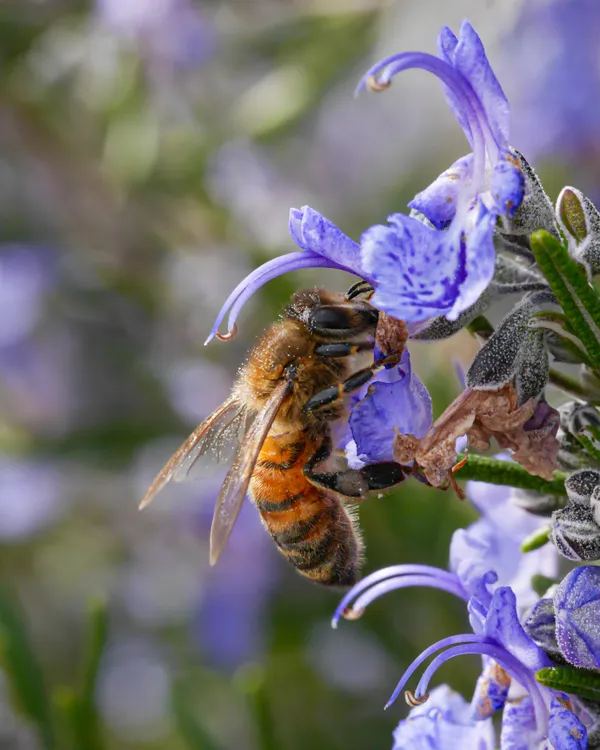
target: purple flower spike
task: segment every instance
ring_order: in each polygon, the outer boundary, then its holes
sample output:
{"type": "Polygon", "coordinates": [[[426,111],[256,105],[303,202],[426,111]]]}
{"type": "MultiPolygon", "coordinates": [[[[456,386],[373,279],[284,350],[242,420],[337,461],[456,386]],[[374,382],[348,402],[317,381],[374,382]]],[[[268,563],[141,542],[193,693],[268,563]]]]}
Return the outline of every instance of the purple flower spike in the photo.
{"type": "Polygon", "coordinates": [[[559,585],[554,597],[554,602],[556,617],[556,636],[561,653],[568,662],[578,667],[589,669],[600,669],[600,567],[588,565],[577,568],[569,573],[559,585]]]}

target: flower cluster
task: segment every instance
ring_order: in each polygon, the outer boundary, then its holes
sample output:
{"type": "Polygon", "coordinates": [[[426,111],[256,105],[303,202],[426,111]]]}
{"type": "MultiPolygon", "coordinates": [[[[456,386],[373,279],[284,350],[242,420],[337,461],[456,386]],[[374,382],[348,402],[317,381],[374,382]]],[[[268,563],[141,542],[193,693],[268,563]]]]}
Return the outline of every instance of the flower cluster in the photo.
{"type": "Polygon", "coordinates": [[[600,748],[600,567],[576,567],[560,580],[564,560],[589,563],[600,559],[600,300],[592,282],[600,267],[600,213],[580,190],[565,186],[554,207],[525,157],[510,144],[510,107],[473,27],[465,21],[458,37],[445,27],[438,37],[438,56],[416,52],[392,55],[369,70],[357,88],[382,93],[398,73],[415,67],[428,71],[442,82],[446,99],[472,149],[414,197],[407,213],[395,213],[354,241],[313,208],[291,209],[290,232],[300,250],[273,259],[251,273],[231,292],[207,340],[232,337],[242,305],[264,284],[281,274],[305,268],[328,268],[347,271],[362,279],[381,321],[375,336],[375,360],[393,345],[385,336],[385,320],[404,320],[409,338],[435,342],[467,328],[482,344],[464,378],[464,391],[434,420],[430,395],[412,368],[408,350],[353,397],[343,447],[351,467],[393,460],[430,486],[460,490],[455,476],[483,480],[469,484],[466,492],[481,514],[480,520],[453,535],[448,571],[421,564],[391,566],[366,577],[344,597],[333,620],[358,618],[375,598],[394,589],[419,586],[441,589],[463,600],[472,631],[450,636],[430,646],[409,665],[390,699],[390,705],[403,690],[412,710],[394,732],[394,748],[527,748],[600,748]],[[436,670],[447,661],[467,653],[482,656],[482,671],[470,704],[445,686],[428,691],[436,670]],[[495,329],[484,314],[499,296],[517,298],[495,329]],[[510,454],[495,458],[479,456],[494,443],[510,454]],[[405,690],[414,673],[432,656],[414,690],[405,690]],[[577,398],[561,405],[549,384],[577,398]],[[467,442],[471,451],[460,460],[457,446],[467,442]],[[228,312],[228,333],[217,333],[228,312]],[[502,712],[500,724],[492,722],[494,712],[502,712]]]}

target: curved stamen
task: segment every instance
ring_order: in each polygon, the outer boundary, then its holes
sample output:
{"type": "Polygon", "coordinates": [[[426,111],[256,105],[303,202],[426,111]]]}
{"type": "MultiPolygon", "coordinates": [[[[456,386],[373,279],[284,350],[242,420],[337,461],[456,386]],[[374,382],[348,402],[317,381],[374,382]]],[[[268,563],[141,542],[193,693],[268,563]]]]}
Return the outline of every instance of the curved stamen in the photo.
{"type": "Polygon", "coordinates": [[[452,583],[456,580],[455,574],[445,570],[431,566],[416,564],[401,564],[380,569],[366,577],[345,594],[337,608],[332,619],[332,627],[336,628],[339,620],[343,613],[349,606],[354,599],[365,590],[378,583],[387,579],[407,575],[420,575],[427,576],[452,583]]]}
{"type": "Polygon", "coordinates": [[[279,257],[265,263],[246,277],[232,292],[221,309],[207,339],[204,343],[208,344],[216,334],[221,323],[229,309],[228,330],[226,336],[231,334],[235,325],[236,318],[246,301],[262,286],[269,281],[288,272],[305,268],[320,267],[326,267],[351,272],[350,270],[334,262],[323,256],[308,250],[303,250],[279,257]]]}
{"type": "Polygon", "coordinates": [[[431,54],[418,52],[405,52],[388,57],[373,66],[363,77],[356,90],[356,95],[365,88],[369,81],[375,81],[379,87],[386,87],[398,73],[411,68],[420,68],[433,74],[451,89],[453,93],[460,101],[471,131],[474,158],[473,171],[473,183],[476,188],[483,183],[485,172],[485,162],[486,148],[490,155],[490,159],[494,164],[498,154],[498,145],[489,128],[483,107],[468,80],[445,61],[431,54]]]}
{"type": "Polygon", "coordinates": [[[533,676],[519,660],[502,647],[481,637],[481,642],[456,646],[440,654],[432,661],[423,674],[414,693],[415,698],[418,699],[426,694],[429,682],[439,667],[447,661],[455,657],[467,654],[486,655],[492,658],[526,689],[531,696],[538,728],[544,727],[547,722],[547,710],[538,686],[533,676]]]}
{"type": "MultiPolygon", "coordinates": [[[[356,600],[351,607],[350,612],[356,611],[361,613],[369,604],[380,596],[390,591],[398,589],[420,586],[434,588],[445,591],[463,599],[465,602],[469,600],[469,596],[460,583],[456,576],[454,582],[436,579],[430,576],[404,576],[402,577],[389,579],[373,586],[360,596],[356,600]]],[[[348,618],[348,613],[346,610],[343,615],[348,618]]]]}
{"type": "Polygon", "coordinates": [[[436,652],[451,646],[457,647],[460,644],[484,644],[485,640],[484,636],[472,634],[462,634],[445,638],[433,644],[425,650],[417,657],[413,661],[405,671],[384,708],[387,709],[397,698],[412,675],[421,664],[436,652]]]}

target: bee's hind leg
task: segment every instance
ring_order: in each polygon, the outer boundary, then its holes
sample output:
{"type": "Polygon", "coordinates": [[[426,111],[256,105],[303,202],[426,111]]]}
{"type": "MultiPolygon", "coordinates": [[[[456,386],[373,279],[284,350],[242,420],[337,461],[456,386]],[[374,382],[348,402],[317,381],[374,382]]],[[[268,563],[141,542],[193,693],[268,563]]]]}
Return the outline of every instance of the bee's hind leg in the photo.
{"type": "Polygon", "coordinates": [[[342,468],[335,471],[317,471],[316,467],[330,457],[332,452],[331,438],[327,438],[306,464],[303,471],[306,476],[312,484],[334,492],[356,502],[360,501],[368,492],[386,489],[402,482],[406,478],[405,468],[393,461],[385,461],[366,465],[360,469],[342,468]]]}

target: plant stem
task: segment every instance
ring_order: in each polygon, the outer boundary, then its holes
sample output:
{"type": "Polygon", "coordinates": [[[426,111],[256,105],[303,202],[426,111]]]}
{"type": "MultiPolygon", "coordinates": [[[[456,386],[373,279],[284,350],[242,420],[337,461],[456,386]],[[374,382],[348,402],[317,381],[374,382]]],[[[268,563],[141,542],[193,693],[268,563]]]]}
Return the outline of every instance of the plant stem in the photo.
{"type": "MultiPolygon", "coordinates": [[[[553,480],[548,480],[530,474],[522,467],[515,463],[477,455],[469,453],[467,463],[456,472],[456,479],[481,481],[498,485],[503,485],[521,489],[530,490],[541,493],[567,497],[564,483],[568,475],[562,472],[554,472],[553,480]]],[[[464,458],[464,454],[459,454],[456,461],[460,462],[464,458]]]]}

